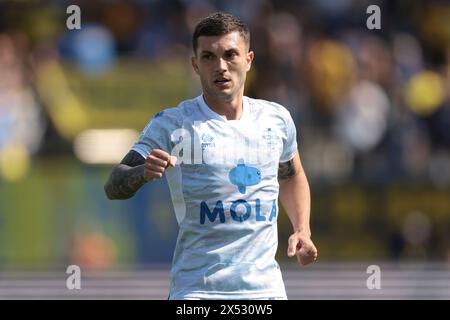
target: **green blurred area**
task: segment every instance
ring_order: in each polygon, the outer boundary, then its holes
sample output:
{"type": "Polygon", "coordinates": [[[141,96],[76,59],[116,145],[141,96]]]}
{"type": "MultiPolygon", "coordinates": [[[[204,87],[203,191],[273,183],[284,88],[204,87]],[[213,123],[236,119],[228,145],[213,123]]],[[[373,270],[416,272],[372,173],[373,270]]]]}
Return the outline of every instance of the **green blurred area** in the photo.
{"type": "Polygon", "coordinates": [[[70,157],[38,159],[25,179],[17,182],[0,184],[0,265],[7,267],[42,267],[58,265],[73,260],[74,238],[78,232],[100,231],[113,239],[118,252],[117,263],[129,263],[134,259],[132,230],[129,221],[129,217],[123,205],[108,205],[103,194],[103,184],[110,168],[102,167],[89,168],[70,157]]]}

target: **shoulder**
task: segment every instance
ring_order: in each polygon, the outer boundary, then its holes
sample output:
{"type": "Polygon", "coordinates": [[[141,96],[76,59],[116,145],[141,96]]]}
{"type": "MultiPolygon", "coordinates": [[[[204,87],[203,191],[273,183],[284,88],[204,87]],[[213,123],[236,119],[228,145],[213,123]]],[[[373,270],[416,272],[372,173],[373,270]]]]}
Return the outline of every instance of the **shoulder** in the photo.
{"type": "Polygon", "coordinates": [[[284,123],[288,123],[291,118],[290,112],[287,108],[280,104],[275,102],[261,99],[255,99],[247,97],[246,98],[250,106],[251,112],[257,114],[262,114],[274,118],[282,119],[284,123]]]}
{"type": "Polygon", "coordinates": [[[185,100],[181,102],[175,107],[170,107],[156,113],[149,121],[148,125],[153,124],[157,124],[161,125],[163,124],[169,126],[180,126],[183,120],[195,111],[194,109],[196,106],[195,99],[188,99],[190,100],[185,100]]]}

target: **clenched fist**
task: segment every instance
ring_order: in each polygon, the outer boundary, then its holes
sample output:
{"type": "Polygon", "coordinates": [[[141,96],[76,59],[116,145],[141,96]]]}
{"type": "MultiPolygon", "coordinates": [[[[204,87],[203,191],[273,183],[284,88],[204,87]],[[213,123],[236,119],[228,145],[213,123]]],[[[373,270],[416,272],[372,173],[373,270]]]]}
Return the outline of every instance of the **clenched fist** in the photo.
{"type": "Polygon", "coordinates": [[[296,255],[299,263],[302,267],[316,261],[318,253],[317,254],[317,249],[309,236],[304,234],[300,232],[296,232],[289,237],[288,244],[288,256],[292,257],[296,255]]]}
{"type": "Polygon", "coordinates": [[[146,159],[144,167],[144,176],[147,181],[152,181],[161,178],[166,169],[171,167],[175,167],[176,162],[177,158],[160,149],[153,149],[150,155],[146,159]]]}

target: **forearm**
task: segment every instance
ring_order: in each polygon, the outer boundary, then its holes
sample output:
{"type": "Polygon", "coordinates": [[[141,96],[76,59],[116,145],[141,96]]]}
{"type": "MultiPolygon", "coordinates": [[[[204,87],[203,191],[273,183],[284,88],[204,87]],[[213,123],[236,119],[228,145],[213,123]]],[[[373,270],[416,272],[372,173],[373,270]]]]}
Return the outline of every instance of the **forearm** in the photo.
{"type": "Polygon", "coordinates": [[[280,194],[279,196],[281,203],[286,211],[294,229],[294,232],[302,232],[311,237],[310,222],[310,210],[311,206],[310,191],[309,185],[304,171],[301,168],[295,175],[280,181],[280,194]]]}
{"type": "Polygon", "coordinates": [[[109,200],[118,199],[127,199],[132,197],[146,182],[144,175],[144,165],[140,165],[135,167],[130,167],[123,164],[118,164],[113,170],[107,182],[104,187],[105,192],[109,200]]]}
{"type": "Polygon", "coordinates": [[[301,164],[300,155],[298,152],[291,160],[279,164],[278,176],[280,187],[279,198],[289,217],[293,227],[293,233],[288,240],[288,257],[296,255],[299,262],[302,266],[312,263],[317,260],[317,249],[314,245],[311,239],[310,218],[310,209],[311,205],[309,185],[305,173],[301,164]]]}

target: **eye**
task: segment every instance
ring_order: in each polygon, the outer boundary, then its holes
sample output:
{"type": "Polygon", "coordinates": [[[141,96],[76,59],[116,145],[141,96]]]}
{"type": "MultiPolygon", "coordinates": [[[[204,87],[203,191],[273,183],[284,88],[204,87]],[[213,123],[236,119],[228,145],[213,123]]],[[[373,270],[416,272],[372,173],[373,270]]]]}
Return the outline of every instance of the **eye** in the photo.
{"type": "Polygon", "coordinates": [[[204,54],[203,56],[202,54],[202,59],[207,60],[211,60],[212,58],[212,54],[204,54]]]}
{"type": "Polygon", "coordinates": [[[238,54],[234,51],[230,52],[227,52],[225,56],[226,59],[230,60],[236,57],[237,55],[238,54]]]}

